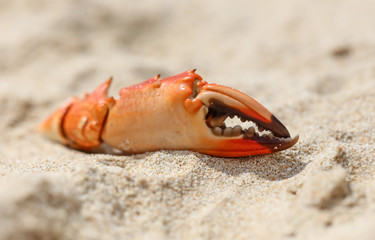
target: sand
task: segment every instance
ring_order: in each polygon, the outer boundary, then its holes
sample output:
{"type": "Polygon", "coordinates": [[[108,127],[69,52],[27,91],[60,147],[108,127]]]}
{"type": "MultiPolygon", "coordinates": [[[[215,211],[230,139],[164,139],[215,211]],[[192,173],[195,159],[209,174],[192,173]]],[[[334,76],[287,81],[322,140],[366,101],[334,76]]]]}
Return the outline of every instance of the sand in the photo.
{"type": "Polygon", "coordinates": [[[365,0],[328,1],[324,0],[218,1],[118,1],[80,0],[50,1],[46,0],[20,1],[0,0],[0,125],[0,239],[375,239],[375,233],[375,13],[375,1],[365,0]],[[194,68],[208,81],[236,88],[255,98],[274,113],[293,134],[300,134],[300,140],[294,147],[276,154],[238,158],[219,158],[188,151],[160,151],[128,156],[117,156],[79,152],[45,139],[34,130],[39,122],[70,97],[92,90],[111,75],[115,78],[109,94],[117,96],[120,88],[143,81],[159,73],[165,77],[194,68]]]}

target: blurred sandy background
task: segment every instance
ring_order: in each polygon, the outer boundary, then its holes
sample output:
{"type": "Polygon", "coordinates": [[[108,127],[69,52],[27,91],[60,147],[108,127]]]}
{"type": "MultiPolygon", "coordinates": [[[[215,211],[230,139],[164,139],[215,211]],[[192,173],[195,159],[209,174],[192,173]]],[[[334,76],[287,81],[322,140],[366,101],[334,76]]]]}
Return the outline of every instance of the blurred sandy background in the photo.
{"type": "Polygon", "coordinates": [[[20,1],[0,0],[0,239],[375,239],[375,233],[375,1],[365,0],[308,0],[197,1],[128,1],[70,0],[60,1],[40,0],[20,1]],[[110,93],[116,97],[120,88],[143,81],[159,73],[165,77],[194,68],[205,80],[236,88],[252,96],[273,112],[293,134],[300,133],[300,141],[292,148],[276,154],[233,159],[216,158],[188,151],[162,151],[132,156],[93,155],[75,151],[47,140],[35,132],[35,126],[45,117],[68,98],[93,89],[110,76],[115,77],[110,93]]]}

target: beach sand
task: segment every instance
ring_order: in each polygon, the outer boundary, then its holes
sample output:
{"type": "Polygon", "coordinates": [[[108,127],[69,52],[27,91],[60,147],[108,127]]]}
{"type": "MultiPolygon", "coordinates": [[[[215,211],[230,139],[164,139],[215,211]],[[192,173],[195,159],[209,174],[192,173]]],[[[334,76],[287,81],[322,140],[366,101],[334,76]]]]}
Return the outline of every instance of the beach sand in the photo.
{"type": "Polygon", "coordinates": [[[324,0],[218,1],[119,1],[79,0],[51,1],[46,0],[20,1],[0,0],[0,126],[0,239],[375,239],[375,225],[375,1],[363,0],[328,1],[324,0]],[[237,158],[219,158],[188,151],[160,151],[128,156],[90,154],[73,150],[44,138],[34,129],[44,118],[71,97],[90,91],[111,76],[115,78],[109,94],[117,97],[120,88],[146,80],[159,73],[166,77],[194,68],[207,81],[236,88],[258,100],[279,118],[293,134],[300,134],[300,140],[294,147],[275,154],[237,158]]]}

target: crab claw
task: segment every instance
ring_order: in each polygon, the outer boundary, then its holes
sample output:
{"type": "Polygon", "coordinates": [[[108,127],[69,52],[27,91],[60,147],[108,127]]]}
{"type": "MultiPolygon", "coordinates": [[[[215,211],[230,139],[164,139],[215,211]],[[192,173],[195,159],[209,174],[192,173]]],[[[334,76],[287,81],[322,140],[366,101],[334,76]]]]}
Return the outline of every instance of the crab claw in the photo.
{"type": "Polygon", "coordinates": [[[205,82],[193,70],[160,80],[157,76],[143,83],[120,90],[120,98],[109,112],[106,125],[103,130],[102,135],[103,141],[114,147],[127,152],[136,153],[161,149],[187,149],[215,156],[230,157],[236,157],[269,153],[282,150],[292,146],[298,141],[298,136],[291,138],[288,131],[275,116],[260,104],[250,97],[238,91],[231,88],[205,82]],[[244,126],[226,127],[224,123],[227,118],[233,116],[238,116],[239,119],[253,124],[253,126],[244,126]],[[260,136],[263,129],[267,130],[267,134],[260,136]]]}
{"type": "Polygon", "coordinates": [[[202,87],[196,98],[200,100],[208,109],[206,117],[206,124],[215,136],[210,142],[216,142],[216,147],[211,149],[202,149],[201,152],[208,154],[217,156],[232,157],[263,154],[280,151],[288,148],[294,145],[298,140],[299,136],[291,137],[289,132],[283,124],[270,112],[265,107],[249,96],[241,92],[231,88],[215,84],[207,84],[202,87]],[[236,126],[225,126],[228,118],[237,119],[228,122],[236,126]]]}
{"type": "Polygon", "coordinates": [[[234,157],[264,154],[283,150],[292,146],[298,141],[298,135],[292,138],[283,124],[263,106],[247,95],[231,88],[215,84],[207,84],[193,69],[174,76],[163,79],[158,75],[142,83],[121,89],[119,99],[107,98],[107,93],[111,80],[106,81],[93,92],[82,99],[74,98],[70,103],[59,109],[43,122],[40,126],[40,131],[50,138],[77,149],[88,151],[96,151],[104,143],[115,150],[120,150],[126,153],[139,153],[163,149],[190,150],[215,156],[234,157]]]}
{"type": "Polygon", "coordinates": [[[110,107],[114,104],[114,98],[106,98],[107,91],[112,80],[111,78],[98,87],[95,91],[90,94],[86,94],[85,98],[81,100],[81,99],[75,97],[67,104],[55,112],[39,125],[39,131],[46,135],[53,140],[70,146],[77,149],[86,150],[90,150],[101,145],[100,135],[107,115],[110,107]]]}

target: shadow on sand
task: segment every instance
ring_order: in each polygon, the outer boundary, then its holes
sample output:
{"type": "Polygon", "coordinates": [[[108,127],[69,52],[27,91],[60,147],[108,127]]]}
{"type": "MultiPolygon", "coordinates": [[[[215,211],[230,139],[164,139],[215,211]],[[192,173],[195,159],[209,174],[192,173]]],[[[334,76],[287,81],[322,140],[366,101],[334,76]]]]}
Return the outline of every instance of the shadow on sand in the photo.
{"type": "Polygon", "coordinates": [[[299,157],[297,151],[289,152],[280,152],[272,154],[266,155],[252,156],[241,158],[225,158],[203,157],[203,155],[199,156],[201,161],[208,166],[224,173],[228,175],[234,176],[246,173],[250,173],[255,174],[262,178],[272,181],[278,181],[290,178],[298,174],[305,168],[308,163],[302,162],[299,157]]]}

